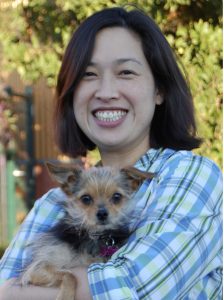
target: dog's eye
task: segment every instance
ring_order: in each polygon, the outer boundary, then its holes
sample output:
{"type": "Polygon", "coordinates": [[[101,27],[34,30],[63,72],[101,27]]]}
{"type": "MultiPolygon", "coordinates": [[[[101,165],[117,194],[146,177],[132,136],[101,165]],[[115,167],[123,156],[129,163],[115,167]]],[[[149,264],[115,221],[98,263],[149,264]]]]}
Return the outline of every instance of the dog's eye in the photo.
{"type": "Polygon", "coordinates": [[[118,204],[121,200],[122,198],[122,194],[121,194],[117,192],[118,193],[114,193],[112,196],[111,200],[114,204],[118,204]]]}
{"type": "Polygon", "coordinates": [[[80,200],[81,200],[83,204],[88,205],[89,205],[93,202],[93,198],[89,195],[85,195],[81,196],[80,200]]]}

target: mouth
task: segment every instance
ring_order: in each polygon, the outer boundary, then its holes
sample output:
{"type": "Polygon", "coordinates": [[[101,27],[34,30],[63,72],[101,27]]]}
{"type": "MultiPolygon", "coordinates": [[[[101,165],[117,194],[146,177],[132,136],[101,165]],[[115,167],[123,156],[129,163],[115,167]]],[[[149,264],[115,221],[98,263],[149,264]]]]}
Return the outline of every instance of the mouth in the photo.
{"type": "Polygon", "coordinates": [[[109,224],[107,220],[101,220],[103,221],[98,221],[97,224],[97,226],[102,227],[100,226],[105,226],[109,224]]]}
{"type": "Polygon", "coordinates": [[[93,114],[96,119],[101,122],[106,122],[110,123],[117,122],[121,120],[127,115],[128,111],[123,109],[115,109],[109,110],[109,109],[107,110],[97,110],[93,111],[93,114]]]}

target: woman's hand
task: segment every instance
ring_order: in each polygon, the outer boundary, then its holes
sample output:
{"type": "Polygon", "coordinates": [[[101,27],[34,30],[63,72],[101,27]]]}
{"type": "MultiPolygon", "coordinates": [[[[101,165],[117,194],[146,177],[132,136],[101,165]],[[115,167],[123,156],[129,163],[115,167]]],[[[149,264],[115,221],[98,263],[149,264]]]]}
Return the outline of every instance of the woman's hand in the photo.
{"type": "MultiPolygon", "coordinates": [[[[11,279],[6,281],[3,285],[0,286],[0,300],[55,300],[58,293],[58,288],[41,287],[37,286],[30,285],[24,286],[19,285],[15,279],[11,279]]],[[[92,300],[90,293],[86,268],[80,267],[72,270],[77,279],[76,300],[92,300]]]]}
{"type": "Polygon", "coordinates": [[[0,300],[51,300],[55,300],[58,292],[58,289],[54,288],[51,288],[39,287],[31,285],[23,286],[19,285],[17,281],[14,279],[9,279],[11,280],[7,280],[4,284],[0,286],[0,300]]]}

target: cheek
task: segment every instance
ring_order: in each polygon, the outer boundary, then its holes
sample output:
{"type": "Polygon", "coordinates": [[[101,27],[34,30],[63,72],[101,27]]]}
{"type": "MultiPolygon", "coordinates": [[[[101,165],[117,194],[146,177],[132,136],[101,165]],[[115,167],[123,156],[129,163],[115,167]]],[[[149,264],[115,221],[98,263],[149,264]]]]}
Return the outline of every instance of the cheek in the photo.
{"type": "Polygon", "coordinates": [[[126,208],[127,202],[126,200],[123,200],[118,203],[116,204],[111,204],[109,208],[109,213],[110,211],[111,216],[117,216],[118,212],[119,212],[124,209],[125,206],[126,208]]]}
{"type": "Polygon", "coordinates": [[[148,101],[143,101],[141,105],[140,104],[135,105],[135,107],[133,112],[137,121],[138,128],[139,127],[144,127],[150,125],[154,115],[155,108],[155,104],[153,103],[148,99],[148,101]]]}
{"type": "Polygon", "coordinates": [[[86,97],[85,92],[85,90],[82,84],[80,84],[76,89],[73,95],[73,106],[75,111],[79,110],[84,105],[86,97]]]}
{"type": "Polygon", "coordinates": [[[85,214],[87,218],[88,221],[95,221],[96,217],[96,208],[92,206],[91,206],[87,208],[84,208],[85,214]]]}
{"type": "Polygon", "coordinates": [[[80,96],[79,98],[79,95],[76,95],[73,99],[73,105],[74,115],[77,122],[80,127],[82,127],[82,124],[85,119],[86,119],[87,111],[87,104],[86,104],[84,99],[80,96]]]}
{"type": "Polygon", "coordinates": [[[78,92],[73,98],[73,107],[75,115],[77,114],[77,116],[79,112],[82,111],[84,103],[83,104],[82,97],[81,98],[78,92]]]}
{"type": "Polygon", "coordinates": [[[80,107],[88,105],[94,94],[95,88],[94,84],[93,83],[89,83],[83,82],[79,84],[79,85],[76,89],[73,95],[73,106],[76,107],[74,106],[80,107]]]}
{"type": "Polygon", "coordinates": [[[138,103],[136,106],[136,110],[139,110],[142,114],[143,118],[145,116],[149,119],[151,119],[153,117],[155,109],[156,103],[156,98],[152,90],[148,89],[142,89],[142,90],[139,94],[138,103]]]}
{"type": "Polygon", "coordinates": [[[77,206],[76,206],[79,210],[80,211],[82,212],[83,216],[87,218],[88,220],[92,220],[95,219],[96,211],[96,207],[93,205],[88,205],[90,206],[85,205],[80,202],[77,202],[77,206]]]}

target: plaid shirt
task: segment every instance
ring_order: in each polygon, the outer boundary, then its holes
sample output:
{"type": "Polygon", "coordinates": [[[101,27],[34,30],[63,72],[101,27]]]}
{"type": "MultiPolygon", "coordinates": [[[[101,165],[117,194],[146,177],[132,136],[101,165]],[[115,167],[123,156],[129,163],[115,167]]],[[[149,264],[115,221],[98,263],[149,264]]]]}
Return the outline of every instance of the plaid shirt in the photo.
{"type": "MultiPolygon", "coordinates": [[[[222,179],[221,172],[214,163],[207,159],[187,151],[160,150],[150,149],[134,166],[145,171],[155,172],[155,177],[149,181],[145,181],[139,190],[135,193],[136,205],[130,220],[130,227],[134,232],[123,247],[116,252],[107,263],[96,263],[89,266],[88,271],[88,277],[93,300],[129,300],[146,299],[189,300],[222,299],[222,278],[221,274],[222,262],[222,220],[221,216],[222,194],[222,179]]],[[[25,245],[31,241],[37,233],[46,231],[54,225],[64,214],[60,202],[65,200],[65,196],[60,189],[53,189],[36,202],[2,259],[0,265],[0,274],[2,281],[17,276],[19,271],[28,261],[28,254],[25,245]]]]}

